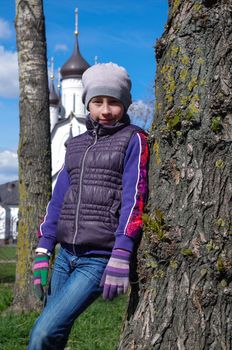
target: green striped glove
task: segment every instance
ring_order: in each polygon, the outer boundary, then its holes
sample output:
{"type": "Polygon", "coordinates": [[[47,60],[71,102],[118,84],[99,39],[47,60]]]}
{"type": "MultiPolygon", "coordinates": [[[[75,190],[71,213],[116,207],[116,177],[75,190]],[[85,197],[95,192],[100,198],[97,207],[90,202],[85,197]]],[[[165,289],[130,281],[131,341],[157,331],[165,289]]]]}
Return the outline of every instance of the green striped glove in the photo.
{"type": "Polygon", "coordinates": [[[33,269],[34,281],[34,290],[37,297],[41,300],[43,300],[44,296],[44,288],[47,284],[48,279],[49,263],[49,256],[45,254],[40,254],[35,256],[33,269]]]}

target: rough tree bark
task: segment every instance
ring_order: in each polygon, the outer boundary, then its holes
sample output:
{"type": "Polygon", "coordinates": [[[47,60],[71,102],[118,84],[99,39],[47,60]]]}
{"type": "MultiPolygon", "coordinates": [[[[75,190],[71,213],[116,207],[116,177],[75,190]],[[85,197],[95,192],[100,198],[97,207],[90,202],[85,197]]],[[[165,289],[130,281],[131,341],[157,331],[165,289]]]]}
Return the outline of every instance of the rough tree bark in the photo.
{"type": "Polygon", "coordinates": [[[19,71],[20,91],[20,139],[18,151],[19,163],[19,188],[20,204],[19,231],[17,249],[17,261],[16,278],[14,300],[14,308],[20,310],[29,310],[35,308],[35,298],[33,293],[32,270],[32,266],[33,250],[36,244],[36,232],[38,228],[39,222],[44,214],[46,206],[50,196],[51,190],[50,132],[49,109],[49,101],[47,71],[45,25],[42,0],[16,0],[16,18],[15,22],[17,41],[19,71]]]}
{"type": "Polygon", "coordinates": [[[231,0],[169,0],[169,17],[163,36],[156,43],[157,74],[156,79],[156,112],[150,135],[151,152],[150,167],[150,194],[147,213],[144,217],[144,236],[138,253],[139,265],[139,295],[133,287],[128,317],[124,325],[118,350],[134,349],[193,350],[219,349],[228,350],[232,349],[232,212],[232,74],[231,66],[232,56],[232,7],[231,0]]]}

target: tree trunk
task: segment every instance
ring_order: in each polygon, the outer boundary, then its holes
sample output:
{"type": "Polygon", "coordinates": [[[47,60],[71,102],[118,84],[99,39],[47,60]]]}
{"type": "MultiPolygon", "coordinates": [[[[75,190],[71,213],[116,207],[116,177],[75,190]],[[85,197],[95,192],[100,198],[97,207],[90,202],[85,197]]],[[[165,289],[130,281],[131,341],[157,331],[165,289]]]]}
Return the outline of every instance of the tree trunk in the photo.
{"type": "Polygon", "coordinates": [[[45,28],[45,23],[43,11],[43,4],[42,0],[16,0],[16,18],[15,23],[17,38],[20,90],[20,139],[18,151],[19,163],[19,194],[20,198],[19,219],[19,230],[17,250],[17,264],[14,303],[14,308],[20,310],[29,310],[35,308],[35,298],[33,292],[32,270],[33,252],[37,242],[36,233],[45,211],[46,206],[51,194],[51,170],[49,104],[45,28]]]}
{"type": "Polygon", "coordinates": [[[157,69],[156,84],[156,113],[150,135],[151,150],[149,187],[150,191],[147,213],[144,217],[144,235],[138,254],[139,264],[139,298],[136,306],[129,309],[128,318],[124,325],[118,350],[132,349],[193,350],[219,349],[228,350],[232,349],[232,230],[232,106],[232,78],[231,73],[232,49],[232,7],[231,0],[174,0],[169,2],[169,18],[163,36],[157,41],[156,48],[157,69]]]}

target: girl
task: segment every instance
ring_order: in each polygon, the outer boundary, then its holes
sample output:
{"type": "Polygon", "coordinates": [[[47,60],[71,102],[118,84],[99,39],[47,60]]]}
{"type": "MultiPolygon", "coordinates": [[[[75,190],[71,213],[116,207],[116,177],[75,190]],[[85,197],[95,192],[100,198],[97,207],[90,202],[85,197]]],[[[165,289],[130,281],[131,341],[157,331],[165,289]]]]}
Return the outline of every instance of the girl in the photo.
{"type": "Polygon", "coordinates": [[[75,320],[102,292],[104,300],[111,300],[118,295],[126,293],[129,285],[129,270],[131,254],[142,227],[142,213],[147,192],[147,173],[148,151],[147,136],[141,128],[131,124],[127,111],[131,101],[131,81],[125,69],[113,63],[95,64],[86,70],[82,78],[84,89],[82,99],[89,113],[86,119],[87,132],[68,140],[65,163],[59,174],[51,200],[48,205],[46,215],[39,231],[40,238],[36,253],[34,265],[34,284],[37,295],[43,298],[43,289],[47,282],[50,256],[53,252],[56,244],[60,243],[60,249],[55,261],[48,293],[46,306],[32,329],[28,350],[64,349],[72,326],[75,320]]]}

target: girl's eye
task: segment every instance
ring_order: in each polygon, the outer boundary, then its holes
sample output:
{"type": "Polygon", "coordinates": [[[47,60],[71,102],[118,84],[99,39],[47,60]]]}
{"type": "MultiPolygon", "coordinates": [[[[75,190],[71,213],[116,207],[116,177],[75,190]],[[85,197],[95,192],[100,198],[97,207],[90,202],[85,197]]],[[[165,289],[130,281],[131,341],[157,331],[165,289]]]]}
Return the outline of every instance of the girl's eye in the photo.
{"type": "Polygon", "coordinates": [[[118,105],[120,102],[119,101],[115,99],[116,100],[113,99],[109,101],[109,104],[116,105],[118,105]]]}

